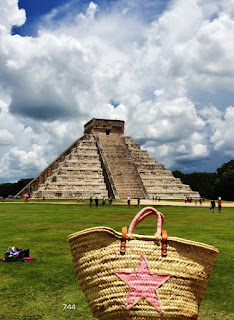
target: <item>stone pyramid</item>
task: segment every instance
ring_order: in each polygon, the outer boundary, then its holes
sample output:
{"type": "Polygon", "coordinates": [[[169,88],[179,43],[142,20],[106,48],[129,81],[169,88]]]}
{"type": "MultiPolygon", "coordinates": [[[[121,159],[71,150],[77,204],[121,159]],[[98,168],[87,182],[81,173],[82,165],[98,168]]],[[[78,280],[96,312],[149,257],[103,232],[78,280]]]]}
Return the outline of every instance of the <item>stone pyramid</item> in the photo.
{"type": "Polygon", "coordinates": [[[182,199],[188,196],[195,198],[200,197],[199,193],[191,190],[190,186],[183,184],[180,179],[174,177],[171,171],[166,170],[162,164],[158,164],[154,158],[149,156],[146,150],[142,150],[139,144],[134,142],[130,137],[124,135],[124,121],[114,120],[97,119],[93,118],[84,127],[84,135],[69,147],[43,171],[22,190],[16,195],[21,197],[24,193],[29,192],[32,198],[39,199],[44,197],[47,199],[69,199],[81,197],[89,198],[90,196],[102,198],[103,196],[117,198],[146,198],[159,197],[162,199],[182,199]]]}

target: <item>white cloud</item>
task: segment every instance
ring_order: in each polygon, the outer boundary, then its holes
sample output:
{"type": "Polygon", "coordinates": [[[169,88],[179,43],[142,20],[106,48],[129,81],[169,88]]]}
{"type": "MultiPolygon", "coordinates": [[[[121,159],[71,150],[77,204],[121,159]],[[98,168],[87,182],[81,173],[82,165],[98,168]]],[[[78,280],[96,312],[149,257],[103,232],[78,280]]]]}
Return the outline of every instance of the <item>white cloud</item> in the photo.
{"type": "Polygon", "coordinates": [[[159,90],[155,90],[154,93],[156,96],[160,96],[164,94],[164,89],[157,89],[159,90]]]}
{"type": "Polygon", "coordinates": [[[138,104],[134,100],[132,106],[130,101],[127,102],[131,110],[134,110],[132,117],[135,124],[135,127],[131,127],[128,131],[138,139],[153,139],[157,144],[168,141],[168,142],[177,141],[183,139],[189,139],[195,131],[202,131],[206,123],[197,115],[195,107],[191,101],[184,97],[185,98],[179,98],[172,100],[163,100],[141,102],[139,99],[138,104]],[[137,126],[138,131],[134,132],[137,126]]]}
{"type": "Polygon", "coordinates": [[[234,134],[234,107],[228,107],[223,114],[219,113],[219,117],[215,118],[216,117],[211,117],[209,121],[212,129],[212,132],[211,141],[214,145],[214,149],[218,151],[223,152],[228,155],[229,155],[234,158],[234,138],[233,140],[234,134]]]}
{"type": "Polygon", "coordinates": [[[96,5],[94,2],[90,2],[88,8],[86,12],[86,14],[80,13],[77,18],[78,19],[77,23],[78,21],[79,23],[79,19],[86,20],[90,20],[94,19],[96,13],[98,9],[97,3],[96,5]]]}
{"type": "Polygon", "coordinates": [[[3,145],[10,145],[15,144],[15,140],[13,134],[11,134],[8,130],[2,129],[0,129],[0,146],[3,145]]]}
{"type": "Polygon", "coordinates": [[[18,8],[18,0],[12,0],[8,1],[4,0],[0,0],[0,9],[1,7],[0,14],[0,26],[2,30],[5,30],[9,32],[11,31],[11,27],[15,25],[20,26],[24,24],[26,20],[26,15],[25,10],[21,9],[18,8]]]}
{"type": "Polygon", "coordinates": [[[0,0],[0,67],[0,142],[3,146],[0,156],[2,168],[2,175],[7,171],[9,177],[20,176],[40,170],[42,165],[35,161],[31,164],[30,159],[40,158],[43,165],[50,162],[71,143],[83,134],[83,124],[94,117],[126,120],[126,133],[142,143],[157,160],[174,169],[179,164],[189,168],[189,163],[209,158],[213,151],[222,152],[228,156],[234,156],[234,146],[231,137],[234,125],[233,106],[221,111],[218,105],[196,107],[199,96],[193,101],[188,95],[189,90],[194,89],[212,91],[220,89],[220,99],[225,96],[224,89],[230,92],[234,91],[233,83],[234,69],[233,59],[234,39],[233,1],[202,0],[180,0],[170,1],[167,8],[161,13],[147,11],[153,3],[138,1],[120,1],[110,4],[107,10],[102,10],[92,1],[83,12],[74,11],[68,14],[71,4],[56,8],[42,20],[46,24],[39,26],[38,37],[22,37],[18,35],[11,35],[11,25],[23,25],[26,18],[24,9],[19,10],[16,0],[7,2],[0,0]],[[66,17],[57,21],[64,9],[66,17]]]}
{"type": "Polygon", "coordinates": [[[41,158],[41,156],[43,153],[43,147],[33,145],[31,151],[27,152],[20,150],[16,147],[13,148],[7,153],[3,156],[0,162],[1,167],[0,168],[0,175],[6,178],[12,178],[12,176],[16,175],[21,178],[21,177],[25,177],[30,178],[36,176],[37,172],[42,170],[46,165],[46,161],[41,158]],[[5,171],[6,167],[9,170],[5,171]]]}

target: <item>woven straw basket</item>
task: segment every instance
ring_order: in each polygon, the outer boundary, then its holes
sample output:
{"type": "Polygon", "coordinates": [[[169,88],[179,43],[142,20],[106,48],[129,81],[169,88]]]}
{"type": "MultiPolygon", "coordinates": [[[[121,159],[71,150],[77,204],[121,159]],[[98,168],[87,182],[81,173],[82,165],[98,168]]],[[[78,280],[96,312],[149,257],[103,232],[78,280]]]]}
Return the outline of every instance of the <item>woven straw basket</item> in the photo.
{"type": "Polygon", "coordinates": [[[70,235],[68,239],[70,244],[75,268],[82,288],[88,300],[89,305],[94,316],[99,319],[113,319],[117,320],[138,319],[150,320],[155,319],[179,320],[192,319],[197,319],[200,305],[218,250],[209,245],[173,237],[167,237],[166,231],[162,229],[164,218],[162,214],[153,208],[147,206],[135,216],[128,230],[125,226],[120,233],[108,227],[97,227],[84,230],[70,235]],[[158,217],[157,230],[155,236],[148,236],[133,234],[134,226],[153,213],[158,217]]]}

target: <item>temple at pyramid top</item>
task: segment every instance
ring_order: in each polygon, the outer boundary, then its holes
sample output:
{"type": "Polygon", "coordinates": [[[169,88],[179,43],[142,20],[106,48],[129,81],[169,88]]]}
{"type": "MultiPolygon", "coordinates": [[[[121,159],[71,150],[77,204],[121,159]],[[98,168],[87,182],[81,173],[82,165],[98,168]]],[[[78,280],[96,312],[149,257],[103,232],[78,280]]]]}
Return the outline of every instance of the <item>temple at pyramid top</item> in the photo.
{"type": "Polygon", "coordinates": [[[191,190],[190,186],[183,184],[180,179],[174,177],[171,171],[165,169],[163,165],[156,162],[155,158],[150,156],[146,150],[142,150],[140,145],[124,134],[124,121],[119,120],[99,119],[94,118],[84,125],[84,135],[78,139],[71,145],[21,191],[15,196],[22,196],[26,193],[30,193],[32,198],[69,199],[81,197],[88,198],[92,196],[102,198],[102,196],[116,198],[146,198],[159,197],[162,199],[182,199],[188,196],[195,198],[200,197],[199,193],[191,190]]]}
{"type": "Polygon", "coordinates": [[[114,134],[120,135],[124,134],[124,121],[120,120],[114,120],[98,119],[94,118],[89,121],[89,122],[85,124],[84,128],[84,132],[85,134],[96,133],[103,133],[107,135],[114,134]]]}

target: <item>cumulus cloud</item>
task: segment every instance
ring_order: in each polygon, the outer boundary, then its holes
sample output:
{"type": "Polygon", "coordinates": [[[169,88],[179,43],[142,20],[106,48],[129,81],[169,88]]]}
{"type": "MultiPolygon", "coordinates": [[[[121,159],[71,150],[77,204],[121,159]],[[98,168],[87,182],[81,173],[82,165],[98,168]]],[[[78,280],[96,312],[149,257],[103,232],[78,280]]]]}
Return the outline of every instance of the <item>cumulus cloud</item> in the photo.
{"type": "Polygon", "coordinates": [[[11,35],[11,26],[25,24],[26,14],[23,9],[19,9],[17,0],[7,2],[0,0],[0,120],[1,170],[0,179],[4,179],[34,176],[64,150],[72,142],[83,134],[83,125],[93,117],[126,120],[126,133],[139,142],[160,162],[173,169],[191,170],[192,163],[199,172],[201,161],[209,160],[214,152],[224,153],[227,160],[234,155],[234,146],[231,137],[234,125],[233,106],[224,109],[211,100],[209,105],[204,106],[199,103],[199,93],[192,99],[188,94],[192,90],[212,92],[219,89],[221,100],[227,92],[234,92],[233,82],[234,68],[232,53],[234,45],[234,1],[230,0],[221,2],[217,0],[173,0],[161,3],[163,11],[158,2],[146,1],[120,1],[106,3],[106,8],[91,1],[86,7],[74,8],[74,2],[68,2],[64,5],[56,8],[38,21],[38,32],[35,37],[15,35],[11,35]]]}
{"type": "Polygon", "coordinates": [[[14,135],[9,132],[9,131],[4,129],[0,129],[0,146],[3,145],[11,145],[15,143],[14,135]]]}
{"type": "Polygon", "coordinates": [[[211,129],[210,139],[214,146],[214,150],[220,151],[232,157],[234,156],[234,143],[233,139],[234,133],[234,107],[229,107],[223,112],[219,111],[216,107],[213,106],[204,108],[203,113],[206,117],[211,129]]]}
{"type": "Polygon", "coordinates": [[[16,175],[20,178],[24,178],[26,173],[28,177],[34,177],[36,172],[41,171],[46,165],[46,161],[41,158],[41,154],[43,154],[43,147],[33,145],[31,151],[27,152],[20,150],[16,147],[13,148],[7,153],[3,156],[0,162],[0,175],[6,177],[4,178],[11,179],[16,175]],[[8,168],[7,172],[5,172],[4,168],[8,168]]]}
{"type": "Polygon", "coordinates": [[[0,9],[1,7],[0,14],[0,29],[9,32],[11,31],[11,27],[15,25],[20,26],[24,24],[26,20],[26,14],[24,9],[19,9],[18,6],[18,0],[4,1],[6,0],[0,0],[0,9]]]}

